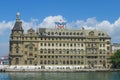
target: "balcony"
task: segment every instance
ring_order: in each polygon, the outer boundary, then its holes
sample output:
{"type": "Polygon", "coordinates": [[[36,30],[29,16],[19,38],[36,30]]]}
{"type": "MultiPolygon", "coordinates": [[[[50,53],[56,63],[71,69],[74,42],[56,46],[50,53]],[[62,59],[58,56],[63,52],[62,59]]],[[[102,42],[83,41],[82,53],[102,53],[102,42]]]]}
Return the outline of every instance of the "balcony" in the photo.
{"type": "Polygon", "coordinates": [[[9,54],[9,56],[18,57],[22,57],[23,55],[23,53],[12,53],[14,54],[9,54]]]}

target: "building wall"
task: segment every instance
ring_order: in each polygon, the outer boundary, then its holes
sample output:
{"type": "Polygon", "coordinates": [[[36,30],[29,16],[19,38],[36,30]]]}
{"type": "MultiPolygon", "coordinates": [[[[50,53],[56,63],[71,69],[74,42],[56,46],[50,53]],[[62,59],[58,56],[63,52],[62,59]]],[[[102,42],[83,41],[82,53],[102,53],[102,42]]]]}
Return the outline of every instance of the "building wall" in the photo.
{"type": "Polygon", "coordinates": [[[10,47],[11,65],[76,65],[93,67],[102,66],[107,66],[108,64],[107,59],[109,55],[110,51],[110,47],[111,41],[109,36],[106,36],[106,33],[102,36],[95,35],[99,33],[104,33],[96,30],[60,30],[52,29],[52,31],[48,29],[45,29],[45,31],[41,31],[41,29],[37,32],[36,32],[32,29],[31,29],[25,34],[23,34],[19,31],[14,34],[14,33],[11,34],[10,47]],[[90,32],[94,32],[92,33],[90,35],[90,32]],[[86,33],[89,32],[89,34],[86,33]],[[82,32],[84,33],[81,33],[82,32]]]}

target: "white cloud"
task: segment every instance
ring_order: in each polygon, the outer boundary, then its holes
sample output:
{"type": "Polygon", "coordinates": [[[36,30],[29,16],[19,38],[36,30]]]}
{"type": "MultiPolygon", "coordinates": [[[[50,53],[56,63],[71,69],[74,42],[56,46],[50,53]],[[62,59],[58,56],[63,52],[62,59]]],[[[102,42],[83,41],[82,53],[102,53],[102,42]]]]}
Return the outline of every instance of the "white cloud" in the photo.
{"type": "Polygon", "coordinates": [[[38,23],[37,25],[38,19],[31,19],[31,21],[29,22],[22,21],[23,25],[22,23],[23,27],[23,30],[24,28],[25,32],[29,29],[32,28],[36,30],[37,27],[38,29],[38,23]]]}
{"type": "Polygon", "coordinates": [[[7,29],[11,29],[14,23],[14,21],[8,21],[10,22],[3,21],[1,22],[0,23],[0,35],[2,35],[5,31],[7,29]]]}
{"type": "Polygon", "coordinates": [[[39,27],[46,28],[55,28],[55,22],[57,22],[61,20],[65,22],[66,22],[65,18],[64,18],[60,15],[56,16],[49,16],[44,19],[42,23],[39,24],[39,27]]]}

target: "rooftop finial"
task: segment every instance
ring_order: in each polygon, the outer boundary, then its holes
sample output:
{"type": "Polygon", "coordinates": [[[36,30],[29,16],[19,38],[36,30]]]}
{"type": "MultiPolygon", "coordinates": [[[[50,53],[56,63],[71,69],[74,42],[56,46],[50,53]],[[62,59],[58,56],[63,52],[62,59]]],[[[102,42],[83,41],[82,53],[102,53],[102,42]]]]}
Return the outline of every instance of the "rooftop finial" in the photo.
{"type": "Polygon", "coordinates": [[[16,14],[16,19],[17,21],[20,20],[20,13],[18,11],[16,14]]]}

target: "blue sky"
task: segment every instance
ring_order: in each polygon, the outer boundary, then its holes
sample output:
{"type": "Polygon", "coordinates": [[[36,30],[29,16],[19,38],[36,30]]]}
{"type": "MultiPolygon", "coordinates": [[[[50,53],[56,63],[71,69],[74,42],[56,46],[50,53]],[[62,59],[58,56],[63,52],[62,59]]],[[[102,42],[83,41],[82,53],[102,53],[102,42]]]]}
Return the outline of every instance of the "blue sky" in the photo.
{"type": "Polygon", "coordinates": [[[7,55],[9,52],[9,39],[10,31],[14,25],[16,17],[17,16],[15,16],[17,12],[20,12],[21,16],[21,18],[23,21],[23,26],[25,30],[26,30],[32,27],[32,28],[43,27],[53,27],[52,21],[53,22],[57,20],[62,19],[67,22],[68,26],[70,26],[70,28],[79,28],[83,27],[93,29],[95,28],[105,30],[112,38],[112,42],[120,42],[119,39],[120,41],[119,33],[120,35],[120,0],[0,0],[0,41],[0,56],[7,55]],[[45,24],[46,23],[48,24],[45,24]]]}

